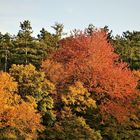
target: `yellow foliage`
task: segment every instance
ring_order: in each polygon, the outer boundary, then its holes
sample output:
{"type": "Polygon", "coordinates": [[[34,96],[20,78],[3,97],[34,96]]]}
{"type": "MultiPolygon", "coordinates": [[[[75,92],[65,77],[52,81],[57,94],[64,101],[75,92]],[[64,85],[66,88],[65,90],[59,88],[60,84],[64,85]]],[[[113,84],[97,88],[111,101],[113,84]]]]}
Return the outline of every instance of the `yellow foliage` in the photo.
{"type": "Polygon", "coordinates": [[[0,115],[0,140],[1,138],[5,138],[9,139],[15,137],[22,137],[25,139],[29,138],[32,139],[37,137],[37,131],[42,131],[43,129],[42,125],[40,123],[40,115],[36,113],[36,111],[31,103],[23,101],[20,96],[16,94],[17,90],[17,83],[13,81],[13,77],[12,79],[9,74],[0,72],[0,78],[1,76],[0,81],[0,115]]]}
{"type": "Polygon", "coordinates": [[[134,70],[133,72],[140,80],[140,70],[134,70]]]}
{"type": "Polygon", "coordinates": [[[69,89],[68,93],[64,94],[63,94],[61,98],[63,103],[67,106],[71,106],[74,109],[79,112],[81,111],[85,111],[88,108],[96,108],[96,101],[92,98],[91,93],[89,93],[87,89],[83,87],[82,83],[78,82],[75,83],[75,84],[69,87],[69,89]]]}

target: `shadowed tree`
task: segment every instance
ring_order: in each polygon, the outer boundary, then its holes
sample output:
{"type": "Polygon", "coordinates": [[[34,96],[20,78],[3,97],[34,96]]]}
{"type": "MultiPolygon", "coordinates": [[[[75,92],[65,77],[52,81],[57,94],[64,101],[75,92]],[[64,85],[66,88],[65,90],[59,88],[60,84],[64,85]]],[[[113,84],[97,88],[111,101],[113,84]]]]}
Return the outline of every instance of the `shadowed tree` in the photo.
{"type": "Polygon", "coordinates": [[[3,35],[1,33],[0,36],[0,60],[1,58],[0,63],[0,69],[6,72],[10,66],[11,60],[11,51],[13,46],[12,41],[12,37],[7,33],[3,35]]]}

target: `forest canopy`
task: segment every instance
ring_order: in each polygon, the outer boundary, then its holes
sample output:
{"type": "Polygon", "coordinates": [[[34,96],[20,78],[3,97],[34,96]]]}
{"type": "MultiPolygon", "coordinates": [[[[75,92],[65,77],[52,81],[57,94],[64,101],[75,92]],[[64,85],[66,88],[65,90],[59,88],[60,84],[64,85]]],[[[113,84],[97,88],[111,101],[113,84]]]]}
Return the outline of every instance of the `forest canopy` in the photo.
{"type": "Polygon", "coordinates": [[[33,30],[30,21],[26,20],[20,23],[20,28],[16,36],[8,33],[4,34],[0,33],[0,139],[29,140],[86,140],[138,140],[140,137],[140,55],[140,31],[127,31],[119,35],[114,36],[108,26],[97,28],[91,24],[83,31],[77,30],[72,31],[72,34],[65,36],[63,24],[57,23],[52,27],[55,31],[53,34],[43,27],[37,37],[32,36],[33,30]]]}

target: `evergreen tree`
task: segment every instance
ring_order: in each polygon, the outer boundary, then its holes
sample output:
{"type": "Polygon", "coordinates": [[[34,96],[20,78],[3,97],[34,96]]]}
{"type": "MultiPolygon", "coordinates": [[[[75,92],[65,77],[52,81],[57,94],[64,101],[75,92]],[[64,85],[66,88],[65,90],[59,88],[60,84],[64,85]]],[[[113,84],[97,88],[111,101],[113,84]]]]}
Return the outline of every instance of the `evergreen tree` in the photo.
{"type": "Polygon", "coordinates": [[[6,72],[8,69],[10,65],[11,59],[11,50],[13,46],[12,41],[11,42],[12,36],[11,38],[10,34],[7,33],[3,35],[0,33],[0,70],[2,70],[6,72]]]}
{"type": "Polygon", "coordinates": [[[113,45],[115,49],[115,50],[120,56],[122,60],[128,63],[130,68],[133,69],[140,69],[140,32],[135,31],[131,32],[128,31],[124,32],[122,36],[116,36],[114,40],[113,41],[113,45]]]}
{"type": "Polygon", "coordinates": [[[31,36],[32,34],[32,28],[30,22],[27,20],[26,20],[22,23],[20,23],[21,30],[19,32],[14,41],[14,47],[12,51],[12,63],[15,64],[27,64],[31,63],[32,64],[38,68],[39,68],[40,63],[43,57],[42,51],[45,51],[41,49],[43,48],[42,47],[41,44],[36,40],[38,39],[36,39],[31,36]]]}

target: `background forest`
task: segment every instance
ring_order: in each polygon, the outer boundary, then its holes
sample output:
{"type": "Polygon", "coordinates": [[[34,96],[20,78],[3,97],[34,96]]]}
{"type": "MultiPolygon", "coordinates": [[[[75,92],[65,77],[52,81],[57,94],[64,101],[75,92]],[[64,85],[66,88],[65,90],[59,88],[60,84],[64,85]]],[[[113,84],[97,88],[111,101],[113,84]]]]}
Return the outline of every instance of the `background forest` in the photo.
{"type": "Polygon", "coordinates": [[[51,33],[44,28],[41,29],[37,37],[32,36],[33,30],[31,24],[28,20],[26,20],[20,23],[20,28],[16,36],[8,33],[4,34],[0,33],[0,119],[0,140],[30,140],[34,139],[45,140],[125,140],[140,140],[140,31],[135,31],[131,32],[129,31],[123,32],[121,36],[119,35],[113,36],[111,30],[106,26],[99,29],[91,24],[83,31],[75,30],[70,35],[66,35],[63,30],[65,25],[57,23],[52,27],[56,33],[51,33]]]}

